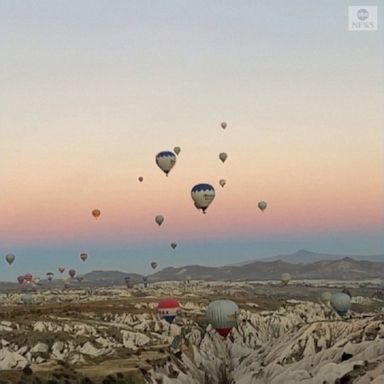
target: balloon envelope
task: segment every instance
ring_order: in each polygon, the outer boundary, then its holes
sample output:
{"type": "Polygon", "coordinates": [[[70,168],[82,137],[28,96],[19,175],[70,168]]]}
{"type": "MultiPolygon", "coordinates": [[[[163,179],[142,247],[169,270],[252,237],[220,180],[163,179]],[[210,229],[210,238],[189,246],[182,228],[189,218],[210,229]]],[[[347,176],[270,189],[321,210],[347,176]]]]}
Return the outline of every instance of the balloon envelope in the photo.
{"type": "Polygon", "coordinates": [[[267,203],[264,201],[260,201],[258,204],[258,208],[262,211],[264,211],[267,207],[267,203]]]}
{"type": "Polygon", "coordinates": [[[161,215],[157,215],[155,218],[155,222],[160,226],[163,222],[164,221],[164,217],[161,215]]]}
{"type": "Polygon", "coordinates": [[[179,155],[180,151],[181,153],[181,148],[179,147],[174,147],[174,153],[175,151],[176,155],[179,155]]]}
{"type": "Polygon", "coordinates": [[[48,272],[47,274],[46,272],[47,279],[50,281],[52,281],[54,274],[52,272],[48,272]]]}
{"type": "Polygon", "coordinates": [[[151,262],[151,264],[150,264],[153,269],[156,269],[157,267],[157,262],[151,262]]]}
{"type": "Polygon", "coordinates": [[[21,275],[17,277],[17,282],[18,280],[19,284],[23,284],[24,280],[24,275],[21,275]]]}
{"type": "Polygon", "coordinates": [[[87,260],[88,256],[88,254],[86,253],[81,253],[80,255],[80,259],[84,262],[87,260]]]}
{"type": "Polygon", "coordinates": [[[74,269],[70,269],[68,272],[69,276],[72,278],[74,278],[75,274],[76,276],[76,271],[74,269]]]}
{"type": "Polygon", "coordinates": [[[219,154],[219,156],[220,160],[224,163],[226,160],[228,156],[227,155],[225,152],[223,152],[219,154]]]}
{"type": "Polygon", "coordinates": [[[168,298],[170,299],[164,299],[159,302],[158,307],[158,312],[161,318],[165,320],[170,324],[173,322],[179,310],[180,306],[177,300],[172,298],[168,298]]]}
{"type": "Polygon", "coordinates": [[[171,242],[171,246],[174,250],[177,246],[177,243],[173,242],[172,244],[171,242]]]}
{"type": "Polygon", "coordinates": [[[138,179],[141,183],[143,181],[143,177],[139,177],[138,179]]]}
{"type": "Polygon", "coordinates": [[[92,215],[97,219],[100,217],[101,213],[102,212],[98,209],[94,209],[93,211],[92,209],[92,215]]]}
{"type": "Polygon", "coordinates": [[[193,187],[191,191],[191,196],[194,202],[197,209],[201,209],[205,214],[205,211],[211,203],[215,197],[215,191],[213,187],[209,184],[203,183],[202,184],[198,184],[193,187]]]}
{"type": "Polygon", "coordinates": [[[167,175],[174,166],[176,163],[176,156],[173,152],[169,151],[162,151],[157,154],[155,159],[156,163],[161,170],[167,175]]]}
{"type": "Polygon", "coordinates": [[[222,122],[221,125],[221,126],[224,130],[227,126],[227,123],[226,122],[222,122]]]}
{"type": "Polygon", "coordinates": [[[282,273],[281,278],[281,280],[284,285],[288,284],[291,279],[291,275],[288,273],[282,273]]]}
{"type": "Polygon", "coordinates": [[[61,266],[59,266],[58,269],[60,273],[63,273],[65,271],[65,267],[61,266]]]}
{"type": "Polygon", "coordinates": [[[349,295],[345,293],[339,292],[332,294],[331,299],[331,305],[334,309],[340,316],[344,316],[348,311],[350,309],[351,303],[351,299],[349,295]]]}
{"type": "Polygon", "coordinates": [[[227,336],[231,329],[236,325],[237,319],[237,315],[239,311],[237,304],[230,300],[217,300],[212,302],[207,306],[206,313],[206,317],[208,321],[217,332],[223,337],[227,336]]]}
{"type": "Polygon", "coordinates": [[[15,258],[15,255],[11,254],[7,254],[5,258],[8,264],[10,265],[14,262],[15,258]]]}
{"type": "Polygon", "coordinates": [[[221,179],[220,178],[219,183],[221,186],[222,187],[224,187],[226,183],[226,180],[225,179],[221,179]]]}

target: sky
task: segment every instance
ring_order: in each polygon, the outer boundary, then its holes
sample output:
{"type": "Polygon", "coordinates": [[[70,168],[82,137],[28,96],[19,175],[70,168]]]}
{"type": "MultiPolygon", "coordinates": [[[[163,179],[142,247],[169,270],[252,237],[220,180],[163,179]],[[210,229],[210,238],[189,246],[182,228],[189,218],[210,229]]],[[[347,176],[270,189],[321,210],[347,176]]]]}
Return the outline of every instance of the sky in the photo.
{"type": "Polygon", "coordinates": [[[0,280],[12,280],[27,271],[40,276],[62,265],[83,272],[98,269],[116,269],[129,272],[150,273],[149,262],[156,260],[160,268],[191,264],[222,265],[306,249],[321,252],[353,254],[384,254],[384,154],[384,72],[383,1],[258,1],[254,0],[166,1],[145,0],[117,1],[24,1],[0,0],[0,258],[11,252],[17,256],[13,265],[0,267],[0,280]],[[378,31],[358,32],[348,30],[348,5],[378,5],[378,31]],[[189,190],[201,181],[214,185],[217,195],[205,215],[195,209],[189,190]],[[167,178],[154,162],[157,152],[181,147],[175,166],[167,178]],[[256,205],[262,199],[269,205],[263,214],[256,205]],[[166,218],[160,228],[153,219],[160,213],[166,218]],[[93,208],[102,210],[98,221],[90,215],[93,208]],[[86,264],[79,260],[81,251],[90,254],[86,264]],[[226,151],[229,159],[223,164],[217,156],[226,151]],[[218,183],[223,177],[228,182],[223,189],[218,183]],[[229,124],[224,131],[220,126],[222,120],[229,124]],[[170,248],[171,242],[179,243],[175,251],[170,248]]]}

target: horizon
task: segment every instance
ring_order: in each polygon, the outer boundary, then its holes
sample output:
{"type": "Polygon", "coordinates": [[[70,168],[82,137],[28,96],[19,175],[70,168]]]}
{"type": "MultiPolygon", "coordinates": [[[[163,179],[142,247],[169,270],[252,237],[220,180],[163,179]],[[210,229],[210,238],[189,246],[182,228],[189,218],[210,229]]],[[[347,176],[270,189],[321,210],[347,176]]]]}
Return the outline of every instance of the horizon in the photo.
{"type": "MultiPolygon", "coordinates": [[[[325,253],[304,249],[300,249],[294,252],[282,254],[277,254],[270,256],[259,257],[251,260],[244,260],[234,264],[210,264],[208,265],[203,263],[179,265],[175,266],[171,265],[159,266],[154,270],[154,269],[146,271],[139,271],[118,269],[94,269],[88,270],[82,269],[82,272],[77,274],[83,276],[95,272],[114,272],[123,273],[128,275],[135,274],[142,276],[150,276],[169,268],[173,268],[177,269],[194,266],[199,267],[211,267],[215,268],[243,266],[251,263],[260,261],[263,262],[269,262],[282,261],[289,264],[297,264],[299,263],[284,260],[284,257],[288,257],[293,256],[302,252],[310,253],[316,255],[321,255],[334,257],[337,256],[337,259],[329,259],[325,258],[320,261],[330,261],[341,260],[345,258],[351,258],[359,261],[358,257],[365,258],[373,258],[377,257],[379,258],[384,256],[384,254],[349,254],[329,253],[325,253]]],[[[62,281],[63,277],[67,277],[67,271],[72,267],[68,267],[63,275],[59,274],[58,272],[53,270],[55,274],[53,281],[62,281]]],[[[13,280],[0,280],[0,283],[14,283],[16,286],[18,283],[13,280]]],[[[42,277],[35,273],[35,277],[39,277],[44,281],[46,281],[45,274],[45,269],[42,277]]],[[[80,272],[79,268],[76,272],[80,272]]],[[[316,262],[315,260],[310,263],[316,262]]],[[[384,262],[379,260],[378,262],[384,262]]]]}
{"type": "Polygon", "coordinates": [[[149,1],[115,1],[112,8],[109,2],[86,0],[82,2],[4,3],[0,15],[0,36],[5,54],[0,67],[2,112],[0,118],[0,176],[2,184],[0,207],[0,261],[10,252],[16,256],[14,264],[0,268],[0,280],[16,281],[17,276],[28,272],[42,276],[62,265],[80,272],[108,266],[144,274],[151,272],[149,262],[158,261],[159,268],[204,262],[212,265],[244,262],[250,258],[271,257],[301,249],[316,249],[321,253],[384,254],[383,154],[384,56],[382,27],[376,32],[356,33],[347,30],[347,3],[328,0],[309,5],[298,0],[288,3],[278,0],[266,3],[221,1],[184,3],[170,0],[160,4],[149,1]],[[216,196],[205,215],[195,209],[190,189],[199,182],[214,185],[216,196]],[[181,147],[176,164],[167,178],[155,163],[156,153],[181,147]],[[159,228],[154,219],[159,213],[165,216],[164,222],[159,228]],[[101,217],[95,221],[90,212],[96,208],[101,210],[101,217]],[[257,207],[262,199],[269,205],[263,213],[257,207]],[[84,264],[79,258],[81,251],[90,256],[84,264]],[[224,165],[217,155],[228,152],[224,165]],[[223,177],[227,183],[223,188],[218,183],[223,177]],[[227,122],[225,131],[219,124],[227,122]]]}

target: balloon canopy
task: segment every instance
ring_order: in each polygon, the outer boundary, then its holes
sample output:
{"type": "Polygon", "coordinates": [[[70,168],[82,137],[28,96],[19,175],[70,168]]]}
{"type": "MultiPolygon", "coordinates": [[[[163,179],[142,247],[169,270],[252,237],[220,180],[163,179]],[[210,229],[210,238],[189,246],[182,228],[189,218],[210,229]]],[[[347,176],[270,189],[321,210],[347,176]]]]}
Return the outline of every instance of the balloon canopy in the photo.
{"type": "Polygon", "coordinates": [[[227,153],[223,152],[219,154],[219,156],[220,160],[224,163],[226,160],[228,156],[227,153]]]}
{"type": "Polygon", "coordinates": [[[262,211],[264,211],[267,207],[267,203],[264,201],[260,201],[258,204],[258,208],[262,211]]]}
{"type": "Polygon", "coordinates": [[[350,309],[351,303],[351,298],[348,294],[341,292],[336,293],[332,294],[330,304],[331,302],[331,305],[337,313],[341,316],[345,316],[349,309],[350,309]]]}
{"type": "Polygon", "coordinates": [[[15,258],[15,255],[13,254],[7,254],[5,257],[7,263],[10,265],[14,262],[15,258]]]}
{"type": "Polygon", "coordinates": [[[221,336],[226,337],[231,330],[237,323],[237,315],[239,311],[237,304],[230,300],[223,299],[221,300],[212,301],[207,307],[206,312],[206,317],[208,321],[212,326],[221,336]]]}
{"type": "Polygon", "coordinates": [[[170,298],[166,299],[164,299],[159,302],[158,307],[158,312],[161,318],[165,320],[169,323],[171,324],[174,320],[180,307],[179,303],[176,299],[170,298]]]}
{"type": "Polygon", "coordinates": [[[168,176],[169,173],[176,163],[176,156],[173,152],[169,151],[162,151],[157,154],[155,159],[156,163],[161,170],[168,176]]]}
{"type": "Polygon", "coordinates": [[[102,212],[98,209],[94,209],[93,211],[92,209],[92,214],[94,218],[95,216],[95,219],[98,219],[100,217],[101,213],[102,212]]]}
{"type": "Polygon", "coordinates": [[[155,221],[160,227],[164,221],[164,217],[161,215],[157,215],[155,218],[155,221]]]}
{"type": "Polygon", "coordinates": [[[74,269],[70,269],[68,272],[69,276],[72,278],[74,278],[76,274],[76,271],[74,269]]]}
{"type": "Polygon", "coordinates": [[[291,275],[288,273],[282,273],[281,276],[281,281],[284,285],[288,284],[291,279],[291,275]]]}
{"type": "Polygon", "coordinates": [[[156,263],[158,262],[151,262],[151,264],[150,264],[153,269],[156,269],[158,264],[156,263]]]}
{"type": "Polygon", "coordinates": [[[191,191],[191,196],[197,209],[201,209],[204,213],[210,204],[211,204],[215,197],[215,191],[212,185],[206,183],[202,183],[194,186],[191,191]]]}

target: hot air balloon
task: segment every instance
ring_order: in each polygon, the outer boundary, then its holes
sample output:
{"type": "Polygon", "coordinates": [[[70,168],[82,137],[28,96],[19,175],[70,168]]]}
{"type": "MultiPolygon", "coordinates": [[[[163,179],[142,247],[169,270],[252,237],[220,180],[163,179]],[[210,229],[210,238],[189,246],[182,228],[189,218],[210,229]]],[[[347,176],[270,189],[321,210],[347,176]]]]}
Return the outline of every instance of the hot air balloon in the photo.
{"type": "Polygon", "coordinates": [[[143,177],[139,176],[141,177],[138,177],[139,182],[142,182],[143,181],[143,177]]]}
{"type": "Polygon", "coordinates": [[[179,147],[174,147],[174,153],[175,151],[176,155],[179,155],[180,151],[181,153],[181,148],[179,147]]]}
{"type": "Polygon", "coordinates": [[[80,284],[82,282],[84,278],[82,277],[84,276],[78,275],[77,274],[76,279],[80,284]]]}
{"type": "Polygon", "coordinates": [[[28,283],[29,284],[32,282],[33,278],[32,274],[28,273],[24,275],[24,281],[28,283]]]}
{"type": "Polygon", "coordinates": [[[219,183],[221,186],[222,187],[224,187],[226,183],[226,180],[225,179],[221,179],[220,178],[219,183]]]}
{"type": "Polygon", "coordinates": [[[227,124],[226,122],[222,122],[221,125],[221,126],[224,130],[225,128],[226,130],[227,124]]]}
{"type": "Polygon", "coordinates": [[[98,209],[94,209],[93,211],[92,209],[92,215],[96,218],[94,219],[98,219],[100,217],[101,213],[102,212],[98,209]]]}
{"type": "Polygon", "coordinates": [[[149,284],[148,279],[145,275],[143,278],[144,288],[147,288],[149,284]]]}
{"type": "Polygon", "coordinates": [[[23,284],[24,280],[24,275],[21,275],[17,277],[17,280],[20,285],[23,284]]]}
{"type": "Polygon", "coordinates": [[[215,197],[215,191],[213,187],[209,184],[203,183],[202,184],[198,184],[193,187],[191,191],[191,195],[197,209],[201,209],[204,213],[215,197]]]}
{"type": "Polygon", "coordinates": [[[155,159],[158,166],[167,176],[170,171],[176,163],[176,156],[173,152],[169,151],[162,151],[157,154],[155,159]]]}
{"type": "Polygon", "coordinates": [[[165,320],[170,324],[173,322],[180,308],[180,306],[177,300],[172,298],[168,298],[170,299],[164,299],[159,302],[158,307],[157,307],[160,318],[164,319],[165,320]]]}
{"type": "Polygon", "coordinates": [[[177,243],[174,242],[172,243],[171,244],[172,249],[175,249],[177,247],[177,243]]]}
{"type": "Polygon", "coordinates": [[[64,266],[60,266],[59,265],[58,270],[61,274],[65,271],[65,267],[64,266]]]}
{"type": "Polygon", "coordinates": [[[153,269],[156,269],[157,267],[157,262],[151,262],[151,264],[150,264],[153,269]]]}
{"type": "Polygon", "coordinates": [[[331,300],[332,295],[331,292],[325,291],[327,292],[322,292],[320,296],[320,298],[321,302],[327,305],[329,305],[329,304],[331,300]]]}
{"type": "Polygon", "coordinates": [[[15,255],[11,254],[7,254],[5,257],[7,263],[10,265],[14,262],[15,258],[15,255]]]}
{"type": "Polygon", "coordinates": [[[258,208],[262,211],[264,211],[267,207],[267,203],[264,201],[260,201],[258,204],[258,208]]]}
{"type": "Polygon", "coordinates": [[[228,156],[225,152],[223,152],[219,154],[219,156],[220,160],[224,163],[226,160],[228,156]]]}
{"type": "Polygon", "coordinates": [[[160,227],[163,222],[164,220],[164,217],[161,215],[158,215],[155,217],[155,221],[160,227]]]}
{"type": "Polygon", "coordinates": [[[332,294],[330,304],[331,302],[331,305],[334,309],[340,316],[345,316],[348,311],[351,305],[351,299],[349,295],[345,293],[339,292],[337,293],[332,294]]]}
{"type": "Polygon", "coordinates": [[[74,278],[76,274],[76,271],[74,269],[70,269],[68,272],[69,276],[72,278],[74,278]]]}
{"type": "Polygon", "coordinates": [[[35,285],[39,285],[41,280],[39,277],[35,277],[33,280],[33,282],[35,285]]]}
{"type": "Polygon", "coordinates": [[[282,273],[281,276],[281,282],[285,285],[287,285],[291,279],[291,275],[288,273],[282,273]]]}
{"type": "Polygon", "coordinates": [[[88,256],[88,254],[86,253],[81,253],[80,255],[80,259],[84,262],[87,260],[88,256]]]}
{"type": "Polygon", "coordinates": [[[219,300],[213,301],[207,306],[206,313],[206,317],[208,321],[212,326],[221,336],[226,337],[230,331],[236,324],[237,315],[239,311],[237,304],[230,300],[219,300]]]}
{"type": "Polygon", "coordinates": [[[46,274],[48,281],[52,281],[54,276],[54,273],[53,272],[50,272],[46,273],[46,274]]]}

